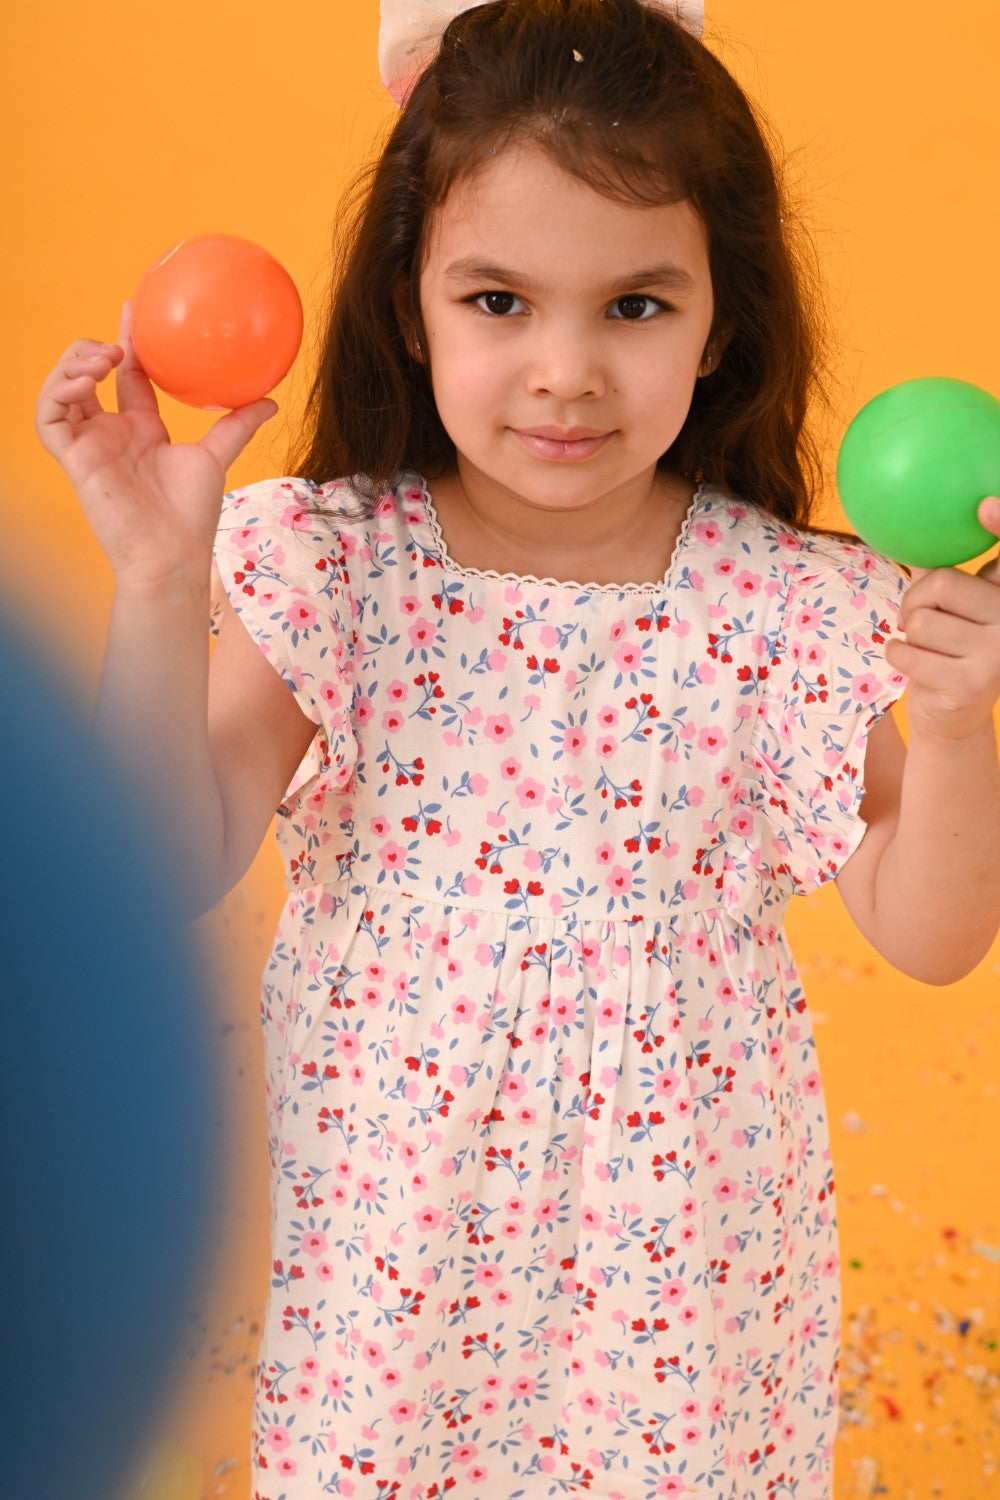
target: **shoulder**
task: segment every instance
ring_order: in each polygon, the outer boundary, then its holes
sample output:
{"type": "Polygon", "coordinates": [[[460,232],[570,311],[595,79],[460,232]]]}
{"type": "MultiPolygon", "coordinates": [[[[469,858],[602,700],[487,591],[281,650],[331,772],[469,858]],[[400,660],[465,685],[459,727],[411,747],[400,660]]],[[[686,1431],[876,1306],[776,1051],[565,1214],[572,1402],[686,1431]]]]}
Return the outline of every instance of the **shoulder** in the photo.
{"type": "Polygon", "coordinates": [[[788,606],[804,595],[824,594],[832,603],[847,609],[895,608],[909,581],[902,569],[858,539],[792,526],[759,506],[715,489],[706,490],[693,529],[720,559],[727,558],[735,565],[754,568],[768,577],[769,591],[780,605],[788,606]]]}

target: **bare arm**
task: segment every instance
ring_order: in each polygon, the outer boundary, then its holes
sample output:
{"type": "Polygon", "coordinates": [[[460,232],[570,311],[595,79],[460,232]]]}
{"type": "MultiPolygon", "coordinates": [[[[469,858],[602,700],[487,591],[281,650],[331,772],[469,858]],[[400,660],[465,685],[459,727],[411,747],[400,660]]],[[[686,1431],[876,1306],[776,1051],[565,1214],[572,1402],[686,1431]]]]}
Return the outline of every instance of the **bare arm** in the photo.
{"type": "Polygon", "coordinates": [[[210,665],[207,638],[209,589],[181,586],[151,589],[119,588],[114,600],[98,710],[98,727],[131,768],[136,787],[171,853],[185,917],[194,918],[217,904],[242,877],[259,848],[275,810],[317,728],[301,711],[291,691],[260,651],[234,612],[227,607],[210,665]]]}
{"type": "Polygon", "coordinates": [[[912,732],[908,751],[892,719],[887,717],[871,733],[866,760],[866,793],[861,813],[869,827],[861,844],[839,874],[838,887],[853,921],[872,945],[898,970],[929,984],[948,984],[964,976],[984,957],[996,935],[1000,917],[1000,779],[995,737],[990,726],[964,741],[933,741],[912,732]]]}
{"type": "Polygon", "coordinates": [[[228,468],[262,422],[278,408],[267,399],[221,416],[198,443],[173,445],[159,415],[156,395],[130,344],[126,304],[117,346],[81,339],[68,348],[43,385],[35,412],[39,440],[68,473],[89,523],[115,571],[116,587],[98,709],[98,724],[132,774],[139,797],[147,804],[174,857],[188,916],[196,915],[221,898],[247,868],[315,727],[302,714],[291,692],[254,645],[235,615],[225,621],[209,670],[208,630],[211,557],[228,468]],[[115,369],[118,411],[104,410],[96,387],[115,369]]]}
{"type": "MultiPolygon", "coordinates": [[[[839,888],[852,918],[876,949],[901,971],[931,984],[948,984],[968,973],[986,954],[1000,927],[1000,774],[993,717],[1000,686],[1000,578],[994,562],[977,578],[950,568],[918,575],[902,601],[901,624],[906,639],[891,642],[886,653],[893,666],[908,676],[909,749],[890,720],[883,720],[871,733],[866,760],[866,792],[861,814],[869,826],[864,839],[839,876],[839,888]]],[[[1000,500],[984,500],[978,513],[983,524],[1000,534],[1000,500]]]]}

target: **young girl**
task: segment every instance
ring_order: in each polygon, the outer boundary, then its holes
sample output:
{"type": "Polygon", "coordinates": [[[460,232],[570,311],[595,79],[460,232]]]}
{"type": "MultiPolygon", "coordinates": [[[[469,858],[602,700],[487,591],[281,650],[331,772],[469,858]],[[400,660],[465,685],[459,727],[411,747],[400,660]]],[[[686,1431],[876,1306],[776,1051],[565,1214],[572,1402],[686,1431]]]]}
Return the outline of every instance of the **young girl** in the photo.
{"type": "MultiPolygon", "coordinates": [[[[277,804],[289,889],[263,986],[273,1197],[272,1287],[259,1367],[254,1480],[257,1500],[444,1496],[829,1498],[836,1409],[839,1261],[827,1125],[809,1016],[781,928],[789,897],[837,876],[849,912],[876,949],[909,975],[946,985],[986,953],[1000,915],[1000,790],[991,715],[1000,685],[1000,592],[992,580],[943,568],[912,582],[862,545],[811,532],[801,430],[814,360],[771,162],[745,98],[714,57],[662,8],[634,0],[494,0],[458,15],[409,97],[365,195],[333,307],[304,455],[294,475],[222,495],[226,469],[275,403],[224,415],[198,445],[171,447],[130,344],[74,343],[46,382],[37,409],[41,438],[65,467],[118,576],[101,712],[135,757],[184,861],[194,910],[216,903],[247,870],[277,804]],[[204,639],[213,540],[225,596],[210,673],[204,639]],[[909,677],[909,750],[886,713],[909,677]],[[116,366],[119,413],[102,411],[95,386],[116,366]]],[[[1000,502],[988,500],[979,516],[1000,535],[1000,502]]]]}

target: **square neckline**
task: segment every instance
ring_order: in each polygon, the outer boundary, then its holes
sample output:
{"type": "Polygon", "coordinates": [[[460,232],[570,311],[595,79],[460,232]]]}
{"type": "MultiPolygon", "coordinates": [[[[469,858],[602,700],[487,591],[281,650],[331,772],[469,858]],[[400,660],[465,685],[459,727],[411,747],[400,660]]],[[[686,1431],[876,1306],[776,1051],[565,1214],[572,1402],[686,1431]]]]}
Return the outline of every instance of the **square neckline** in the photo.
{"type": "Polygon", "coordinates": [[[669,589],[696,515],[712,487],[703,481],[696,486],[678,532],[665,572],[659,580],[640,583],[608,583],[586,582],[476,568],[460,565],[450,555],[427,480],[421,475],[417,475],[422,497],[424,516],[433,540],[433,553],[443,572],[462,578],[506,582],[520,586],[539,586],[551,589],[568,589],[589,594],[628,595],[650,596],[669,589]]]}

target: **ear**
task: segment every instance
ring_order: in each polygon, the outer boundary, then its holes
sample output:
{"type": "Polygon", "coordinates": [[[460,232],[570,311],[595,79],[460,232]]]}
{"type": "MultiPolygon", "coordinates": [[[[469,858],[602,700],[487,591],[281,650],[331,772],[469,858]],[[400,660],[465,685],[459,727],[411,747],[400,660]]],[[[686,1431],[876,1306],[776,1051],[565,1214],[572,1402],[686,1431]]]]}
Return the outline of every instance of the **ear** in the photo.
{"type": "Polygon", "coordinates": [[[731,331],[724,329],[712,329],[698,371],[698,378],[707,377],[715,372],[718,368],[731,335],[731,331]]]}
{"type": "Polygon", "coordinates": [[[392,295],[393,306],[399,327],[410,358],[419,363],[425,363],[425,358],[418,330],[411,312],[408,279],[400,276],[394,285],[392,295]]]}

